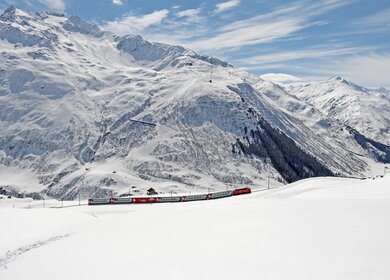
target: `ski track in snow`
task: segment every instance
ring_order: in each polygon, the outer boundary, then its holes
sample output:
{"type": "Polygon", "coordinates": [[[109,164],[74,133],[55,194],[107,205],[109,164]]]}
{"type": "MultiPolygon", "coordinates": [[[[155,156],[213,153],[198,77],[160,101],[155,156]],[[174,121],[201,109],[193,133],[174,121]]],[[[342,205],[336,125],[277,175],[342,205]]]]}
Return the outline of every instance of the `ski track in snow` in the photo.
{"type": "Polygon", "coordinates": [[[34,249],[36,249],[49,244],[70,236],[72,234],[64,234],[66,235],[61,235],[52,237],[48,239],[35,242],[29,245],[23,246],[22,246],[15,250],[9,251],[7,253],[0,257],[0,270],[6,270],[7,268],[7,264],[8,264],[15,261],[17,257],[34,249]]]}

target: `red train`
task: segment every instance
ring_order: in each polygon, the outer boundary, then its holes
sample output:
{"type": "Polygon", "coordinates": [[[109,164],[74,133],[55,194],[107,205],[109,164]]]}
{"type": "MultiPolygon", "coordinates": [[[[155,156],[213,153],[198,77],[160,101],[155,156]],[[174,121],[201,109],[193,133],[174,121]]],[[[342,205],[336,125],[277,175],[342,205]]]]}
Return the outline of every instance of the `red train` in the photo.
{"type": "Polygon", "coordinates": [[[233,194],[231,195],[236,195],[247,194],[251,193],[251,189],[249,188],[240,188],[242,189],[237,189],[233,190],[233,194]]]}
{"type": "Polygon", "coordinates": [[[133,198],[132,199],[132,203],[155,203],[159,202],[160,198],[158,197],[135,197],[133,198]]]}
{"type": "Polygon", "coordinates": [[[176,202],[199,201],[203,200],[216,199],[238,195],[247,194],[251,193],[251,188],[239,188],[241,189],[236,189],[232,191],[224,191],[212,193],[205,194],[201,194],[182,196],[150,197],[124,197],[102,198],[92,198],[88,200],[88,205],[116,204],[128,204],[132,203],[137,204],[153,203],[176,202]]]}

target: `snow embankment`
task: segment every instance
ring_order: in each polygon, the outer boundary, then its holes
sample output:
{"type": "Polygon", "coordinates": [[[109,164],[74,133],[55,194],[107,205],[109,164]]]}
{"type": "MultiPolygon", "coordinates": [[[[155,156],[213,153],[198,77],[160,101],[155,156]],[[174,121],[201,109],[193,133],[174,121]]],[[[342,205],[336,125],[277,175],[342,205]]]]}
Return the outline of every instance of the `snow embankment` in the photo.
{"type": "Polygon", "coordinates": [[[253,193],[249,195],[212,201],[155,205],[115,205],[91,207],[86,206],[57,209],[15,209],[5,199],[0,204],[1,222],[4,226],[0,232],[0,279],[53,279],[54,275],[56,279],[107,279],[131,277],[135,279],[390,279],[390,243],[387,238],[390,234],[390,175],[383,178],[361,181],[348,179],[320,178],[306,180],[274,190],[253,193]]]}

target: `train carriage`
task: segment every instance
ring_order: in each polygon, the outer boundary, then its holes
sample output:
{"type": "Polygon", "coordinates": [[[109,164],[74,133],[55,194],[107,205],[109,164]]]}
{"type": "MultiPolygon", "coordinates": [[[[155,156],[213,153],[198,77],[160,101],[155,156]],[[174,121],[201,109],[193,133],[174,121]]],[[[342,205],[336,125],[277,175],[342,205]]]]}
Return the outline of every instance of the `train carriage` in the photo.
{"type": "Polygon", "coordinates": [[[160,201],[160,197],[134,197],[133,199],[133,203],[139,204],[146,203],[156,203],[160,201]]]}
{"type": "Polygon", "coordinates": [[[183,199],[180,201],[185,201],[183,202],[190,201],[196,201],[209,199],[209,194],[202,194],[198,195],[192,195],[184,196],[180,197],[183,199]]]}
{"type": "Polygon", "coordinates": [[[110,204],[110,198],[90,198],[92,199],[88,199],[88,205],[99,205],[110,204]]]}
{"type": "Polygon", "coordinates": [[[159,201],[157,201],[161,203],[166,202],[179,202],[181,201],[181,197],[179,196],[175,196],[177,197],[161,197],[159,201]]]}
{"type": "Polygon", "coordinates": [[[227,197],[232,196],[232,191],[224,191],[220,192],[212,193],[210,195],[210,199],[215,199],[227,197]]]}
{"type": "Polygon", "coordinates": [[[110,201],[111,204],[128,204],[133,202],[133,199],[130,197],[113,197],[115,198],[111,198],[110,201]]]}

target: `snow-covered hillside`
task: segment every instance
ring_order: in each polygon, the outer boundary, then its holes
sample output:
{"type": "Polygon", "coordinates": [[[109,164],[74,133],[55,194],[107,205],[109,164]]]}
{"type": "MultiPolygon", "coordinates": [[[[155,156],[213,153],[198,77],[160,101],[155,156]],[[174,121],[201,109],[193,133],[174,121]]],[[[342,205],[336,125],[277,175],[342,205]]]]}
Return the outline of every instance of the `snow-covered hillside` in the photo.
{"type": "Polygon", "coordinates": [[[356,176],[370,175],[382,166],[378,153],[387,159],[387,147],[375,151],[368,145],[361,145],[346,124],[336,122],[324,112],[290,94],[282,88],[235,68],[227,63],[214,58],[200,55],[183,47],[145,41],[142,37],[130,35],[122,37],[106,32],[76,16],[68,17],[54,13],[29,13],[10,6],[0,17],[0,186],[12,195],[47,196],[73,200],[80,192],[83,198],[144,191],[153,186],[160,192],[176,192],[226,189],[226,185],[260,188],[269,184],[276,186],[308,177],[341,174],[356,176]]]}
{"type": "MultiPolygon", "coordinates": [[[[341,279],[390,279],[390,260],[390,175],[383,178],[360,180],[340,178],[318,178],[305,180],[273,190],[258,192],[247,195],[212,201],[167,204],[87,206],[63,208],[42,208],[42,202],[32,202],[27,199],[0,199],[0,211],[2,227],[0,236],[0,279],[120,279],[124,278],[143,279],[341,279]]],[[[49,201],[46,205],[59,206],[60,202],[49,201]]]]}

